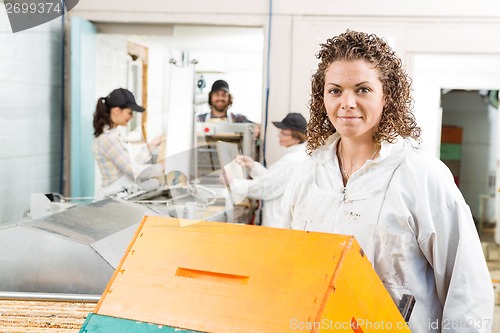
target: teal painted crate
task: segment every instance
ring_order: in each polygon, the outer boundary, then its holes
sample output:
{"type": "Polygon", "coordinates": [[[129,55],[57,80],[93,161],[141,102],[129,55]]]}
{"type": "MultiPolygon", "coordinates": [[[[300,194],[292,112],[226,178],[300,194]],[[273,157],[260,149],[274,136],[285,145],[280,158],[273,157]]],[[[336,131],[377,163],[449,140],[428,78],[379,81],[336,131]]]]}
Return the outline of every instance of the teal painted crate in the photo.
{"type": "Polygon", "coordinates": [[[461,159],[461,145],[459,144],[441,144],[440,149],[440,159],[443,160],[456,161],[461,159]]]}
{"type": "Polygon", "coordinates": [[[82,333],[109,333],[113,332],[126,333],[197,333],[201,332],[180,329],[162,325],[147,323],[139,321],[113,317],[90,313],[83,324],[79,332],[82,333]]]}

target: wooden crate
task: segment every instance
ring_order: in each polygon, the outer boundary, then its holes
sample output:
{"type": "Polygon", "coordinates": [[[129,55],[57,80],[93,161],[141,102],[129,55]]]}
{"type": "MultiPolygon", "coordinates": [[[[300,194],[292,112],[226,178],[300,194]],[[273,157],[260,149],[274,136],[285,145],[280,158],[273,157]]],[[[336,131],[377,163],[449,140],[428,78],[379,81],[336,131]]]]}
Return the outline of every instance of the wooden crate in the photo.
{"type": "Polygon", "coordinates": [[[311,332],[333,331],[338,332],[379,332],[381,327],[396,329],[401,332],[410,332],[393,301],[387,292],[355,239],[351,236],[270,228],[265,227],[214,222],[204,222],[158,217],[145,217],[120,264],[96,307],[95,313],[106,318],[118,318],[203,332],[286,332],[296,330],[311,332]]]}

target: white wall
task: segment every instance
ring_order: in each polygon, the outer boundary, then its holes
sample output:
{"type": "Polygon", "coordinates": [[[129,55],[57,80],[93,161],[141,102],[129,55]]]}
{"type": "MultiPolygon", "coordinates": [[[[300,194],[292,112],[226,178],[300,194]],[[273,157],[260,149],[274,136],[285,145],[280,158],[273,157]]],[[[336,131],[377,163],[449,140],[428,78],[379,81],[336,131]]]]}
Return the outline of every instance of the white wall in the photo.
{"type": "MultiPolygon", "coordinates": [[[[490,0],[471,6],[469,2],[445,0],[437,3],[429,0],[411,3],[394,0],[382,2],[362,1],[353,6],[349,3],[329,2],[317,0],[305,1],[274,0],[271,33],[269,121],[280,119],[288,112],[300,112],[308,117],[307,104],[309,96],[310,75],[316,64],[315,54],[319,43],[348,28],[365,30],[389,37],[394,43],[396,50],[405,62],[411,75],[416,74],[413,62],[416,57],[437,53],[446,56],[450,54],[500,54],[500,43],[494,41],[500,30],[500,3],[490,0]]],[[[248,2],[220,0],[214,2],[194,1],[170,1],[152,0],[139,3],[131,1],[108,1],[88,0],[81,3],[73,10],[72,15],[80,15],[91,20],[168,23],[177,24],[211,24],[219,26],[264,26],[265,44],[267,44],[269,1],[259,0],[248,2]]],[[[421,110],[416,102],[417,117],[425,128],[424,137],[427,141],[425,148],[436,154],[439,142],[434,118],[426,118],[426,112],[438,112],[421,110]]],[[[267,129],[270,135],[267,146],[267,161],[273,163],[283,152],[275,140],[276,130],[271,126],[267,129]]],[[[420,106],[427,107],[427,95],[432,101],[440,92],[428,91],[424,87],[414,93],[422,99],[420,106]]]]}
{"type": "Polygon", "coordinates": [[[96,90],[96,102],[98,97],[105,97],[113,90],[120,87],[127,88],[127,70],[128,72],[127,62],[130,57],[128,56],[127,41],[124,36],[101,34],[97,34],[96,41],[96,80],[95,84],[96,90]]]}
{"type": "Polygon", "coordinates": [[[0,55],[0,98],[2,105],[0,112],[0,223],[20,219],[29,207],[31,192],[59,192],[61,180],[62,137],[61,133],[63,88],[62,67],[63,62],[62,49],[62,31],[60,19],[23,32],[12,33],[5,10],[0,10],[0,44],[2,48],[0,55]]]}
{"type": "MultiPolygon", "coordinates": [[[[127,88],[127,73],[128,69],[127,64],[128,59],[127,40],[122,36],[102,34],[97,34],[96,41],[96,82],[94,82],[96,94],[94,99],[96,103],[98,98],[107,96],[113,90],[120,87],[127,88]]],[[[95,174],[94,183],[95,192],[98,193],[102,182],[100,172],[95,162],[95,174]]]]}
{"type": "Polygon", "coordinates": [[[148,139],[150,140],[159,135],[165,134],[167,125],[164,112],[167,108],[169,95],[165,92],[168,92],[170,88],[170,83],[168,79],[170,75],[170,66],[169,62],[170,57],[170,53],[168,49],[163,47],[148,47],[148,99],[147,103],[148,107],[148,115],[146,127],[148,135],[148,139]]]}
{"type": "MultiPolygon", "coordinates": [[[[267,15],[270,1],[266,0],[245,1],[219,0],[208,2],[200,0],[172,0],[167,3],[163,0],[145,0],[140,3],[134,1],[110,0],[103,2],[99,0],[88,0],[78,4],[73,12],[100,20],[150,22],[194,23],[195,18],[201,23],[211,22],[215,24],[215,19],[219,18],[218,25],[230,24],[237,25],[247,25],[251,22],[255,22],[254,16],[267,15]],[[140,12],[141,18],[133,14],[140,12]]],[[[386,0],[382,2],[377,2],[362,0],[355,6],[346,2],[326,2],[322,0],[299,1],[279,0],[273,0],[273,12],[277,15],[333,16],[342,17],[404,17],[408,18],[421,17],[438,18],[445,17],[484,18],[495,17],[500,12],[500,4],[493,0],[486,0],[475,6],[471,6],[470,2],[462,0],[444,0],[437,2],[430,0],[423,0],[419,2],[403,2],[396,0],[386,0]]]]}
{"type": "MultiPolygon", "coordinates": [[[[211,85],[215,80],[224,79],[228,81],[234,99],[232,109],[236,113],[242,113],[255,122],[261,122],[262,106],[263,49],[264,45],[263,29],[259,28],[238,27],[177,26],[173,27],[173,35],[160,38],[153,36],[143,36],[142,40],[144,44],[152,46],[157,50],[164,49],[164,60],[167,65],[170,59],[176,59],[178,66],[194,66],[198,80],[202,74],[206,82],[206,86],[202,90],[196,89],[197,100],[202,100],[205,104],[199,104],[196,111],[200,113],[209,112],[207,101],[211,85]],[[196,61],[195,65],[190,63],[196,61]]],[[[154,85],[155,79],[148,78],[150,85],[154,85]]],[[[163,65],[156,61],[160,72],[163,65]]],[[[155,66],[151,71],[156,72],[155,66]]]]}

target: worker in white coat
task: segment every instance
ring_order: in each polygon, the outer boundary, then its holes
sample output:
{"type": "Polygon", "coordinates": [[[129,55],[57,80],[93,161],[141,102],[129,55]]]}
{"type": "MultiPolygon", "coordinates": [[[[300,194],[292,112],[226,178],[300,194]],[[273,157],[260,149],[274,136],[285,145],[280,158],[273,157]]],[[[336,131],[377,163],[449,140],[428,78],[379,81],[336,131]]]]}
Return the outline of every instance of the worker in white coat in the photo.
{"type": "Polygon", "coordinates": [[[280,122],[272,122],[279,130],[279,142],[280,146],[285,147],[285,154],[276,162],[266,169],[261,163],[254,161],[250,156],[240,155],[236,158],[235,162],[246,167],[249,171],[250,179],[244,179],[234,178],[230,179],[230,188],[233,195],[244,197],[248,197],[252,199],[263,200],[263,211],[261,225],[271,227],[283,228],[284,224],[283,215],[281,209],[281,201],[285,186],[293,169],[297,167],[298,163],[305,161],[309,157],[305,151],[305,133],[307,122],[305,118],[299,113],[290,113],[280,122]]]}
{"type": "Polygon", "coordinates": [[[283,200],[283,208],[288,227],[294,229],[352,235],[357,239],[381,280],[397,305],[404,294],[411,294],[417,299],[409,321],[412,332],[491,332],[494,303],[492,283],[470,210],[454,181],[450,171],[440,160],[425,153],[419,148],[420,130],[411,111],[410,80],[404,71],[400,60],[384,40],[374,35],[349,30],[323,43],[317,56],[319,60],[317,71],[313,74],[310,107],[310,119],[307,127],[308,153],[313,156],[299,168],[288,184],[283,200]]]}

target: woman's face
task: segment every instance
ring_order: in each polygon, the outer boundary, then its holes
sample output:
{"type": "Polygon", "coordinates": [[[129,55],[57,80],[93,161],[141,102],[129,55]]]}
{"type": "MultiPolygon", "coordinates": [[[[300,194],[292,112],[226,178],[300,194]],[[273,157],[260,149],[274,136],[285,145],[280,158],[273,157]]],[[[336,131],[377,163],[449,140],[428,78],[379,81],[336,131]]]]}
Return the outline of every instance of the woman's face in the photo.
{"type": "Polygon", "coordinates": [[[299,140],[293,137],[292,135],[292,131],[288,129],[281,129],[279,132],[279,142],[280,146],[287,147],[289,147],[295,145],[299,143],[299,140]]]}
{"type": "Polygon", "coordinates": [[[132,109],[128,108],[124,108],[114,107],[111,110],[111,119],[114,125],[116,126],[120,125],[122,126],[126,126],[128,122],[132,117],[133,113],[132,109]]]}
{"type": "Polygon", "coordinates": [[[324,103],[329,120],[341,136],[347,138],[357,141],[362,142],[372,141],[372,133],[376,130],[381,118],[382,113],[385,102],[385,97],[383,91],[383,86],[379,78],[379,71],[373,67],[373,65],[365,60],[343,61],[338,60],[331,63],[325,72],[324,99],[324,103]]]}

